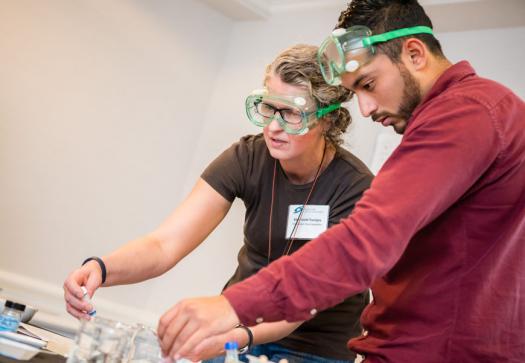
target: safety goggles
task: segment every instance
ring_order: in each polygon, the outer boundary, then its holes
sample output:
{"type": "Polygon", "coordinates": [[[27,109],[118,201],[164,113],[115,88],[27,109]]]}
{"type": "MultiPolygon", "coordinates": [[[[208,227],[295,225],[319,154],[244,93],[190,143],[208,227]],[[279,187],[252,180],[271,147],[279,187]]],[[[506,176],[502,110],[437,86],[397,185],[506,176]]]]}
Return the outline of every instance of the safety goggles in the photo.
{"type": "Polygon", "coordinates": [[[256,126],[263,127],[269,124],[274,120],[278,122],[281,128],[288,134],[301,135],[305,134],[318,123],[318,120],[327,114],[341,107],[340,103],[330,105],[322,108],[318,108],[315,101],[311,97],[297,96],[271,95],[267,89],[253,90],[252,94],[247,97],[245,102],[246,112],[249,119],[256,126]]]}
{"type": "Polygon", "coordinates": [[[373,35],[371,30],[365,26],[354,26],[347,29],[339,28],[334,30],[331,35],[320,46],[318,52],[318,60],[322,74],[326,82],[331,85],[341,85],[341,75],[347,72],[355,72],[362,66],[371,60],[375,52],[374,44],[386,42],[393,39],[416,34],[433,34],[432,28],[425,26],[418,26],[390,31],[381,34],[373,35]]]}

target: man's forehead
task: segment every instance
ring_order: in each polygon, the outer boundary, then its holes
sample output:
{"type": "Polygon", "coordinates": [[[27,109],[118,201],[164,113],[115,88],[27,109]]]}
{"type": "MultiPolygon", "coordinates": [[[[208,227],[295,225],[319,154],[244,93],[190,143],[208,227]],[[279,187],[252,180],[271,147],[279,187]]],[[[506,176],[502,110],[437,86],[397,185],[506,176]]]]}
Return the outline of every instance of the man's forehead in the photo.
{"type": "Polygon", "coordinates": [[[350,90],[351,91],[355,91],[355,89],[359,84],[361,80],[367,76],[370,72],[368,65],[364,65],[354,72],[347,72],[343,74],[342,75],[342,86],[350,90]]]}
{"type": "Polygon", "coordinates": [[[386,64],[385,61],[389,61],[389,59],[386,55],[382,54],[376,54],[370,61],[363,65],[357,70],[354,72],[345,72],[342,76],[342,85],[349,90],[354,91],[356,87],[358,87],[361,81],[365,78],[371,76],[376,76],[382,73],[386,64]]]}

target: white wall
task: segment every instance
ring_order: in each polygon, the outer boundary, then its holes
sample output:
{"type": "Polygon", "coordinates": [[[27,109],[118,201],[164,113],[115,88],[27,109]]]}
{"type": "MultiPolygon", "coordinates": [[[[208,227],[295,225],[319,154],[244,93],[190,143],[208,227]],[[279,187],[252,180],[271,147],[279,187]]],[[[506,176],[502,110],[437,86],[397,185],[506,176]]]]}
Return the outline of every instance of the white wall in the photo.
{"type": "MultiPolygon", "coordinates": [[[[196,178],[186,173],[192,164],[194,143],[199,139],[214,83],[221,66],[232,28],[232,22],[195,1],[92,0],[88,1],[50,0],[2,0],[0,4],[0,179],[0,283],[7,291],[36,286],[51,296],[60,296],[62,283],[68,272],[90,255],[103,255],[126,241],[153,229],[182,199],[196,178]]],[[[194,287],[187,274],[182,278],[146,283],[139,287],[107,289],[98,295],[112,301],[155,312],[165,309],[175,299],[166,297],[166,293],[178,297],[186,293],[195,294],[200,286],[208,286],[205,292],[216,291],[221,286],[201,280],[194,287]]],[[[61,302],[50,307],[63,312],[61,302]]]]}
{"type": "MultiPolygon", "coordinates": [[[[0,287],[33,301],[49,312],[63,313],[60,288],[65,276],[87,256],[105,254],[129,239],[139,236],[157,225],[182,199],[205,166],[222,150],[244,134],[259,132],[245,119],[243,101],[247,93],[261,85],[264,67],[283,49],[295,43],[319,44],[332,27],[340,9],[328,8],[276,15],[267,21],[234,23],[197,2],[160,0],[151,1],[127,0],[70,2],[66,0],[5,0],[0,2],[0,136],[0,287]]],[[[101,290],[94,299],[100,313],[126,320],[144,321],[152,324],[165,309],[182,297],[217,293],[234,268],[236,252],[242,241],[243,210],[241,203],[236,203],[227,219],[198,250],[165,276],[142,284],[101,290]]],[[[522,70],[525,31],[523,27],[439,34],[450,60],[469,59],[480,74],[504,83],[525,98],[525,74],[522,70]]],[[[346,145],[367,163],[371,162],[377,134],[392,132],[361,117],[352,104],[354,122],[346,145]]]]}

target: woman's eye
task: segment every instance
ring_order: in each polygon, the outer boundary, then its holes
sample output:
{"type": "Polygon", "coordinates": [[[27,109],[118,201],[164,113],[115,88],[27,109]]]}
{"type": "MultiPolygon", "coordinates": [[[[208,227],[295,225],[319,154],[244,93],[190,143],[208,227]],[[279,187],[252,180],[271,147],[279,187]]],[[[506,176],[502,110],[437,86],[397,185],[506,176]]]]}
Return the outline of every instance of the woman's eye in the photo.
{"type": "Polygon", "coordinates": [[[272,106],[268,104],[264,103],[260,103],[259,106],[259,110],[263,112],[275,112],[275,108],[272,106]]]}
{"type": "Polygon", "coordinates": [[[281,113],[286,122],[293,124],[297,124],[301,122],[301,113],[295,110],[282,110],[281,113]]]}

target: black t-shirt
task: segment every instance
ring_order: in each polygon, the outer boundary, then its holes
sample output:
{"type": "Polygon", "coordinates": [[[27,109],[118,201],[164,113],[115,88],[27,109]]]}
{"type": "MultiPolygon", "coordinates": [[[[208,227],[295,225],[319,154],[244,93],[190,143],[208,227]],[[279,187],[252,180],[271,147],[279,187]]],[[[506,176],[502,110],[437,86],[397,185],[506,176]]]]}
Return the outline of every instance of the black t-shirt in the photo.
{"type": "MultiPolygon", "coordinates": [[[[207,167],[201,176],[205,181],[226,199],[232,202],[236,198],[243,200],[246,210],[244,228],[244,244],[238,255],[238,266],[234,274],[227,283],[226,287],[250,276],[267,265],[268,251],[269,214],[271,201],[274,160],[269,153],[262,134],[254,136],[246,136],[226,150],[207,167]]],[[[304,323],[290,335],[277,342],[282,346],[291,349],[334,359],[352,359],[356,356],[346,348],[346,344],[349,339],[360,334],[359,316],[368,302],[368,291],[351,297],[336,306],[319,313],[312,319],[304,323]]],[[[329,205],[328,227],[332,226],[351,213],[355,204],[370,185],[373,175],[361,161],[345,149],[337,147],[335,157],[320,175],[310,198],[309,205],[329,205]]],[[[282,256],[290,241],[285,236],[290,205],[303,205],[313,183],[299,185],[290,183],[278,162],[275,186],[275,196],[272,215],[271,262],[282,256]]],[[[291,251],[295,251],[310,240],[295,239],[291,251]]]]}

